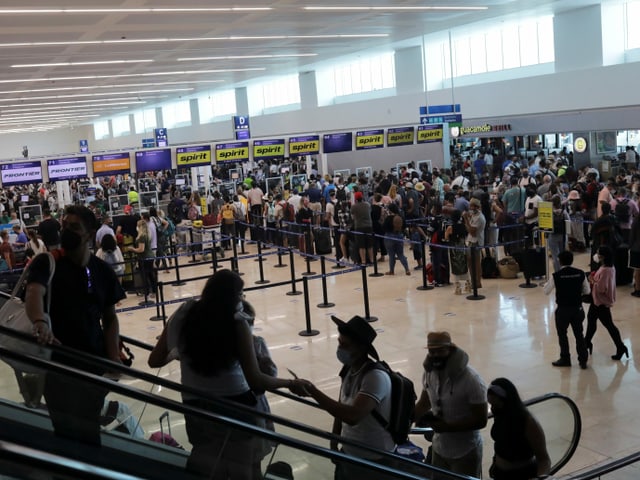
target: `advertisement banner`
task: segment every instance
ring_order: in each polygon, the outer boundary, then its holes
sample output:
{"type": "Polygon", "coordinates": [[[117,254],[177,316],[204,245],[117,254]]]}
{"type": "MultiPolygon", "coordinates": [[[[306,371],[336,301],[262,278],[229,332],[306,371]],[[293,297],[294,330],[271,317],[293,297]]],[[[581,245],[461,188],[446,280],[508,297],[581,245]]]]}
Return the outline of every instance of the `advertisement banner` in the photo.
{"type": "Polygon", "coordinates": [[[153,150],[135,151],[136,170],[137,172],[141,172],[165,170],[171,169],[171,149],[161,149],[159,150],[153,150]]]}
{"type": "Polygon", "coordinates": [[[323,153],[327,154],[330,153],[334,153],[352,150],[352,132],[343,132],[337,133],[327,134],[323,135],[323,153]]]}
{"type": "Polygon", "coordinates": [[[111,175],[126,174],[130,173],[130,157],[128,152],[123,152],[119,153],[102,155],[96,155],[92,156],[93,172],[93,176],[106,176],[111,175]]]}
{"type": "Polygon", "coordinates": [[[383,148],[384,146],[384,129],[377,129],[379,130],[357,131],[356,134],[356,150],[383,148]]]}
{"type": "Polygon", "coordinates": [[[443,138],[443,129],[442,125],[423,125],[419,126],[418,125],[417,143],[441,142],[443,138]]]}
{"type": "Polygon", "coordinates": [[[176,148],[176,162],[178,167],[203,166],[211,165],[211,148],[209,144],[200,146],[180,147],[176,148]]]}
{"type": "Polygon", "coordinates": [[[543,231],[549,232],[553,232],[553,209],[552,202],[547,202],[543,201],[538,203],[538,221],[539,229],[543,231]]]}
{"type": "Polygon", "coordinates": [[[253,143],[253,156],[254,160],[266,159],[283,158],[285,155],[285,143],[284,139],[272,139],[268,140],[255,140],[253,143]]]}
{"type": "Polygon", "coordinates": [[[234,142],[236,143],[216,144],[215,148],[216,162],[221,163],[229,163],[249,160],[249,142],[234,142]]]}
{"type": "Polygon", "coordinates": [[[6,164],[0,165],[1,180],[3,186],[19,185],[33,183],[38,183],[42,182],[42,172],[41,163],[38,161],[33,161],[31,162],[26,162],[6,164]]]}
{"type": "Polygon", "coordinates": [[[387,146],[389,147],[405,145],[413,145],[415,137],[415,127],[402,127],[400,128],[392,128],[388,129],[387,134],[387,146]]]}
{"type": "Polygon", "coordinates": [[[88,177],[87,170],[86,156],[81,157],[77,157],[48,160],[48,171],[49,181],[53,182],[54,181],[68,180],[88,177]]]}
{"type": "Polygon", "coordinates": [[[318,154],[320,150],[320,144],[319,135],[308,135],[310,136],[292,137],[289,138],[289,155],[307,155],[318,154]]]}

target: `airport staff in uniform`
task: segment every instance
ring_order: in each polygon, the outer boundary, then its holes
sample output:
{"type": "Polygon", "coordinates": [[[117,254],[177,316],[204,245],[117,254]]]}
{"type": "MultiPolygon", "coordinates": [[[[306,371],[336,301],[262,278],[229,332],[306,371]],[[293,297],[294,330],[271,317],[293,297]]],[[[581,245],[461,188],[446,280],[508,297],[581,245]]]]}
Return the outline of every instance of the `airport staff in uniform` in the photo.
{"type": "Polygon", "coordinates": [[[559,339],[560,351],[560,358],[551,364],[557,367],[571,367],[571,362],[567,330],[571,325],[576,341],[576,347],[580,368],[587,369],[588,354],[583,334],[583,323],[585,315],[582,305],[582,296],[590,293],[590,287],[584,271],[571,266],[573,262],[573,253],[569,251],[563,251],[557,256],[561,267],[544,286],[544,293],[548,296],[555,287],[557,308],[555,314],[556,328],[559,339]]]}

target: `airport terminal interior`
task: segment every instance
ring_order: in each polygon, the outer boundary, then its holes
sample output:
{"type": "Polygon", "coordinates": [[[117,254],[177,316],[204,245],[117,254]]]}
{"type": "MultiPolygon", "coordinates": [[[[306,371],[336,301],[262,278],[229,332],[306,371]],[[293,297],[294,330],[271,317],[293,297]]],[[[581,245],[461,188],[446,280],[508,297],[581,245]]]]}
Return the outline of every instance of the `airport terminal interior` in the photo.
{"type": "MultiPolygon", "coordinates": [[[[225,3],[195,0],[180,5],[168,0],[106,0],[98,7],[81,0],[66,0],[54,8],[43,0],[26,0],[0,5],[0,154],[2,165],[41,161],[45,183],[56,160],[85,158],[86,176],[93,177],[97,155],[131,156],[124,170],[134,178],[137,151],[163,140],[171,152],[171,169],[177,169],[176,148],[207,145],[210,163],[216,163],[215,146],[247,141],[244,174],[259,164],[250,143],[257,139],[290,148],[294,139],[313,137],[319,146],[325,135],[348,132],[350,145],[338,153],[304,152],[321,175],[363,167],[390,172],[399,163],[429,161],[430,167],[449,168],[456,154],[472,155],[476,146],[493,152],[496,160],[513,153],[529,156],[569,150],[576,168],[593,164],[603,180],[619,171],[618,159],[628,145],[640,150],[640,98],[636,84],[640,59],[640,1],[505,0],[429,1],[361,1],[308,4],[293,0],[225,3]],[[420,107],[450,105],[451,125],[440,125],[438,141],[420,141],[418,125],[434,121],[420,107]],[[391,147],[388,135],[393,128],[410,128],[416,135],[408,145],[391,147]],[[356,148],[356,137],[381,131],[385,139],[376,149],[356,148]],[[232,118],[248,122],[246,132],[232,118]]],[[[308,264],[298,253],[281,259],[288,267],[279,269],[276,248],[265,249],[262,263],[257,261],[257,244],[248,242],[238,261],[247,299],[257,310],[254,332],[265,339],[282,378],[292,378],[288,369],[337,399],[339,391],[338,332],[330,317],[369,316],[378,335],[374,344],[382,359],[409,378],[420,392],[428,331],[447,331],[487,384],[499,376],[513,380],[524,400],[557,391],[575,401],[582,419],[581,437],[573,457],[556,475],[559,479],[640,452],[640,424],[637,401],[640,388],[640,303],[631,284],[619,287],[612,315],[630,355],[614,361],[615,347],[600,324],[585,370],[578,366],[573,338],[569,333],[573,367],[551,366],[559,356],[554,294],[544,295],[542,277],[523,287],[524,277],[483,279],[479,298],[454,294],[454,284],[424,290],[421,272],[375,276],[371,266],[333,269],[335,262],[327,259],[326,300],[335,306],[318,308],[324,302],[319,260],[308,264]],[[290,295],[291,260],[298,280],[309,270],[307,310],[304,295],[290,295]],[[300,335],[312,328],[316,335],[300,335]]],[[[214,265],[212,257],[181,256],[180,278],[193,280],[177,286],[176,268],[159,272],[168,318],[184,300],[199,294],[214,265]]],[[[118,307],[121,333],[152,346],[164,328],[153,301],[149,308],[138,308],[143,298],[131,291],[118,307]]],[[[273,414],[330,432],[333,418],[326,412],[268,393],[273,414]]],[[[545,427],[550,450],[565,444],[573,426],[566,408],[531,409],[545,427]]],[[[273,457],[291,464],[296,479],[333,478],[328,464],[321,470],[307,457],[285,449],[273,457]]],[[[146,437],[159,431],[163,409],[126,398],[146,437]]],[[[133,345],[134,368],[177,383],[180,379],[178,361],[156,370],[147,367],[147,350],[133,345]]],[[[214,184],[211,167],[181,165],[188,182],[208,192],[214,184]]],[[[0,397],[21,402],[11,368],[0,361],[0,397]]],[[[125,376],[120,383],[178,400],[178,393],[125,376]]],[[[173,414],[167,419],[176,442],[188,446],[183,417],[173,414]]],[[[609,480],[633,479],[640,476],[638,462],[601,476],[609,480]]],[[[484,479],[488,476],[494,444],[484,429],[484,479]]],[[[589,270],[590,252],[576,252],[574,266],[589,270]]],[[[418,434],[411,439],[426,450],[429,443],[418,434]]],[[[215,268],[230,268],[229,251],[215,268]]],[[[59,181],[59,193],[69,188],[68,180],[59,181]]],[[[506,256],[498,245],[498,259],[506,256]]]]}

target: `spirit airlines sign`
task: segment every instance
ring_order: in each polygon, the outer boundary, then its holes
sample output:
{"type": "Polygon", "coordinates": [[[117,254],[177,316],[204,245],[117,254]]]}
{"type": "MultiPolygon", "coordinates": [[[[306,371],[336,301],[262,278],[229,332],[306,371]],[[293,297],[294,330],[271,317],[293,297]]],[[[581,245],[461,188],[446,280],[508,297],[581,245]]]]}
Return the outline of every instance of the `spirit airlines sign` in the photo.
{"type": "Polygon", "coordinates": [[[216,160],[217,163],[229,163],[245,161],[249,159],[249,142],[235,142],[237,143],[216,144],[215,148],[216,160]]]}
{"type": "Polygon", "coordinates": [[[211,147],[208,145],[201,145],[203,146],[182,147],[176,148],[176,162],[178,167],[204,166],[211,165],[211,147]]]}

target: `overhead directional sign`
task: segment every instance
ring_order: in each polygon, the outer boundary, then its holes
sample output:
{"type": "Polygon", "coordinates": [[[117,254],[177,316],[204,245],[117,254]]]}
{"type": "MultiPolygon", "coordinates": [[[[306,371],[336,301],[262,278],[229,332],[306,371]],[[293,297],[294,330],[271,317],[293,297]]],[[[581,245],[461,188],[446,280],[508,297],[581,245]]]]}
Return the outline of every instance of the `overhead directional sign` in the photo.
{"type": "Polygon", "coordinates": [[[427,125],[447,123],[462,123],[462,114],[443,114],[439,115],[420,116],[420,123],[423,125],[427,125]]]}
{"type": "Polygon", "coordinates": [[[420,123],[422,125],[433,125],[447,123],[451,126],[461,126],[462,120],[461,108],[460,104],[449,104],[447,105],[441,105],[419,106],[420,123]]]}

